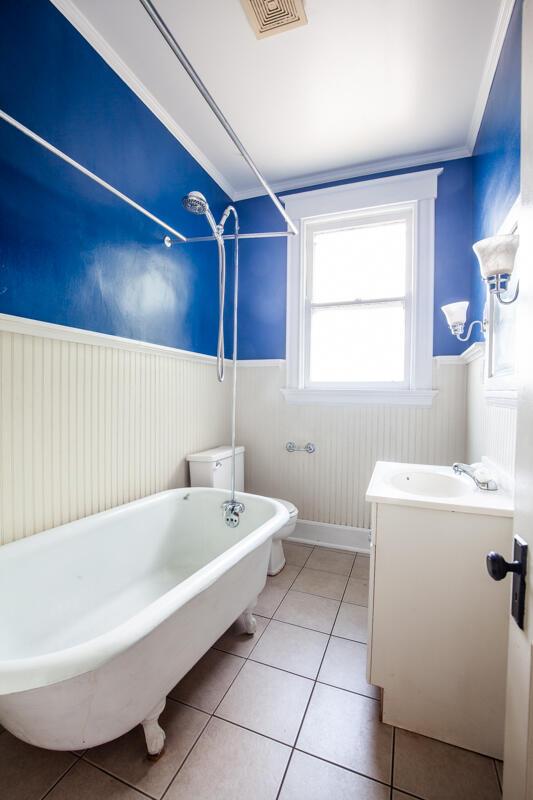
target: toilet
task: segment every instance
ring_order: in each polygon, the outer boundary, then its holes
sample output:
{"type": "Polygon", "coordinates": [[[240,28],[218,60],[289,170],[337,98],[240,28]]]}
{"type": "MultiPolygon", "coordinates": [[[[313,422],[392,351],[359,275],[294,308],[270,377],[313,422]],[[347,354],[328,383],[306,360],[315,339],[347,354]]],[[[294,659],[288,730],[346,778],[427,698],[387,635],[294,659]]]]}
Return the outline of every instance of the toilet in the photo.
{"type": "MultiPolygon", "coordinates": [[[[226,445],[210,449],[189,455],[186,459],[189,463],[191,486],[197,487],[203,486],[229,490],[231,486],[231,461],[232,451],[231,446],[226,445]]],[[[273,536],[268,571],[268,575],[275,575],[281,571],[285,565],[285,558],[282,542],[295,531],[298,514],[298,510],[291,502],[281,499],[277,500],[287,508],[289,515],[289,521],[273,536]]],[[[244,446],[238,446],[235,450],[236,455],[235,472],[235,491],[244,491],[244,446]]]]}

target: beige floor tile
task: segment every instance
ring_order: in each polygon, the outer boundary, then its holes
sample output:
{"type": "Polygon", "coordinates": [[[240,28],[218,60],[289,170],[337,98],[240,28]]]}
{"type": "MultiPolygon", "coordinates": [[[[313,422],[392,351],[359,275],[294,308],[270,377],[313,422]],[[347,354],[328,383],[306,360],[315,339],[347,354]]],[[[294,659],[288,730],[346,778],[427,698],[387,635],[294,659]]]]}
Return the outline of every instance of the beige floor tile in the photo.
{"type": "Polygon", "coordinates": [[[325,597],[336,600],[341,600],[348,579],[344,576],[329,572],[304,567],[296,579],[292,588],[295,590],[325,597]]]}
{"type": "Polygon", "coordinates": [[[354,555],[345,551],[337,550],[331,550],[316,547],[306,563],[307,567],[319,570],[323,570],[342,575],[349,576],[354,562],[354,555]]]}
{"type": "Polygon", "coordinates": [[[344,602],[356,604],[362,606],[368,606],[369,585],[368,582],[360,579],[350,577],[347,583],[346,590],[342,599],[344,602]]]}
{"type": "Polygon", "coordinates": [[[271,618],[286,594],[287,590],[267,584],[259,596],[254,611],[256,613],[267,618],[271,618]]]}
{"type": "Polygon", "coordinates": [[[70,753],[51,751],[31,746],[16,738],[6,731],[0,737],[0,796],[10,800],[38,800],[67,770],[76,761],[76,757],[70,753]]]}
{"type": "Polygon", "coordinates": [[[142,800],[145,796],[128,786],[87,763],[79,761],[47,796],[47,800],[142,800]]]}
{"type": "Polygon", "coordinates": [[[380,690],[367,682],[366,677],[367,646],[355,641],[350,641],[333,636],[329,642],[319,675],[318,680],[337,687],[375,698],[380,698],[380,690]]]}
{"type": "Polygon", "coordinates": [[[169,694],[172,699],[184,702],[208,713],[213,713],[220,701],[244,663],[243,659],[234,655],[211,649],[202,658],[169,694]]]}
{"type": "Polygon", "coordinates": [[[351,573],[351,577],[368,581],[369,577],[369,568],[370,560],[369,556],[362,556],[361,554],[357,554],[351,573]]]}
{"type": "Polygon", "coordinates": [[[288,590],[291,586],[301,570],[301,567],[289,564],[286,564],[282,570],[276,575],[267,577],[267,586],[271,586],[280,589],[288,590]]]}
{"type": "Polygon", "coordinates": [[[422,736],[397,729],[395,739],[395,751],[393,784],[397,788],[416,795],[427,800],[456,800],[463,798],[470,800],[499,800],[500,792],[497,778],[492,759],[422,736]]]}
{"type": "Polygon", "coordinates": [[[329,634],[332,629],[340,602],[318,596],[290,590],[276,612],[274,618],[281,621],[320,631],[329,634]]]}
{"type": "Polygon", "coordinates": [[[244,630],[242,624],[239,620],[215,643],[214,648],[219,650],[246,658],[257,644],[269,622],[267,618],[255,615],[257,626],[255,634],[251,635],[247,634],[244,630]]]}
{"type": "Polygon", "coordinates": [[[235,682],[226,695],[216,712],[217,716],[288,744],[293,744],[303,717],[313,685],[312,681],[256,662],[247,661],[235,682]]]}
{"type": "Polygon", "coordinates": [[[84,759],[102,768],[139,789],[155,797],[161,797],[203,729],[209,720],[209,716],[203,712],[188,707],[169,699],[160,720],[161,725],[166,733],[165,752],[157,762],[150,762],[146,757],[146,747],[143,729],[139,726],[127,734],[114,741],[87,751],[84,759]]]}
{"type": "Polygon", "coordinates": [[[295,543],[285,540],[283,543],[283,548],[287,566],[288,565],[292,565],[302,567],[307,561],[313,550],[313,547],[295,543]]]}
{"type": "Polygon", "coordinates": [[[367,643],[368,633],[368,611],[367,607],[342,602],[333,630],[334,635],[357,641],[363,643],[367,643]]]}
{"type": "Polygon", "coordinates": [[[413,796],[412,795],[408,795],[404,793],[397,790],[393,790],[392,795],[392,800],[413,800],[413,796]]]}
{"type": "Polygon", "coordinates": [[[329,798],[333,800],[389,800],[389,788],[379,783],[303,753],[295,751],[291,760],[280,795],[278,800],[325,800],[329,798]]]}
{"type": "Polygon", "coordinates": [[[213,717],[165,796],[165,800],[275,800],[290,754],[290,748],[259,735],[213,717]]]}
{"type": "Polygon", "coordinates": [[[252,660],[283,669],[311,679],[315,679],[328,642],[328,635],[319,632],[272,620],[264,634],[251,655],[252,660]]]}
{"type": "Polygon", "coordinates": [[[375,700],[317,683],[296,745],[298,749],[351,769],[366,776],[388,783],[391,776],[392,746],[392,728],[379,721],[379,703],[375,700]]]}

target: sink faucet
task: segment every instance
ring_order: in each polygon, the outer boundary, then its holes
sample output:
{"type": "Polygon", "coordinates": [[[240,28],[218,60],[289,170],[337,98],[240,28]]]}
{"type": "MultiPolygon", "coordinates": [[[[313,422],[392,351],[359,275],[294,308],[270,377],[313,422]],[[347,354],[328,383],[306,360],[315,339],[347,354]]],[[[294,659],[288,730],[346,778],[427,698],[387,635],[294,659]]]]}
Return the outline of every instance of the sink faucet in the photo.
{"type": "Polygon", "coordinates": [[[479,467],[475,469],[473,466],[456,462],[452,467],[454,474],[464,474],[471,478],[479,489],[486,491],[496,491],[498,488],[497,482],[487,476],[488,475],[484,469],[479,467]]]}

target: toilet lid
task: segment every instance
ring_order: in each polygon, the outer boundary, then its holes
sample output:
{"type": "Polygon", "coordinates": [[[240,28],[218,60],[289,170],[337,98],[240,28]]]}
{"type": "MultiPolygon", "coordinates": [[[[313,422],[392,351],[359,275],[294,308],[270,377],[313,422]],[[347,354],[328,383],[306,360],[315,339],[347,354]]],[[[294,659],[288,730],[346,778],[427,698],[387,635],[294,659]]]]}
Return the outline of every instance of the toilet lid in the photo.
{"type": "Polygon", "coordinates": [[[285,507],[288,511],[290,517],[296,516],[298,514],[298,510],[294,504],[293,504],[289,501],[277,498],[276,498],[278,502],[285,506],[285,507]]]}

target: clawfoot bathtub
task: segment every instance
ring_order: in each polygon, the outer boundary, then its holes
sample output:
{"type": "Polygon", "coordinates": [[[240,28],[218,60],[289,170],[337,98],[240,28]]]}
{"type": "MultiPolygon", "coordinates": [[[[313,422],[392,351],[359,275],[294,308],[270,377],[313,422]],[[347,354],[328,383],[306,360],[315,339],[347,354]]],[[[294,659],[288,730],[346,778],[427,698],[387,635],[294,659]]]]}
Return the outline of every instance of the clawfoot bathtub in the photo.
{"type": "Polygon", "coordinates": [[[0,602],[3,610],[0,643],[0,723],[17,737],[33,745],[56,750],[82,749],[110,741],[142,722],[150,755],[157,756],[164,747],[164,733],[158,723],[168,693],[241,613],[247,633],[254,632],[253,605],[266,580],[271,537],[287,520],[287,510],[273,499],[241,494],[246,509],[237,528],[227,527],[221,507],[228,492],[206,488],[169,490],[62,526],[0,548],[0,602]]]}

